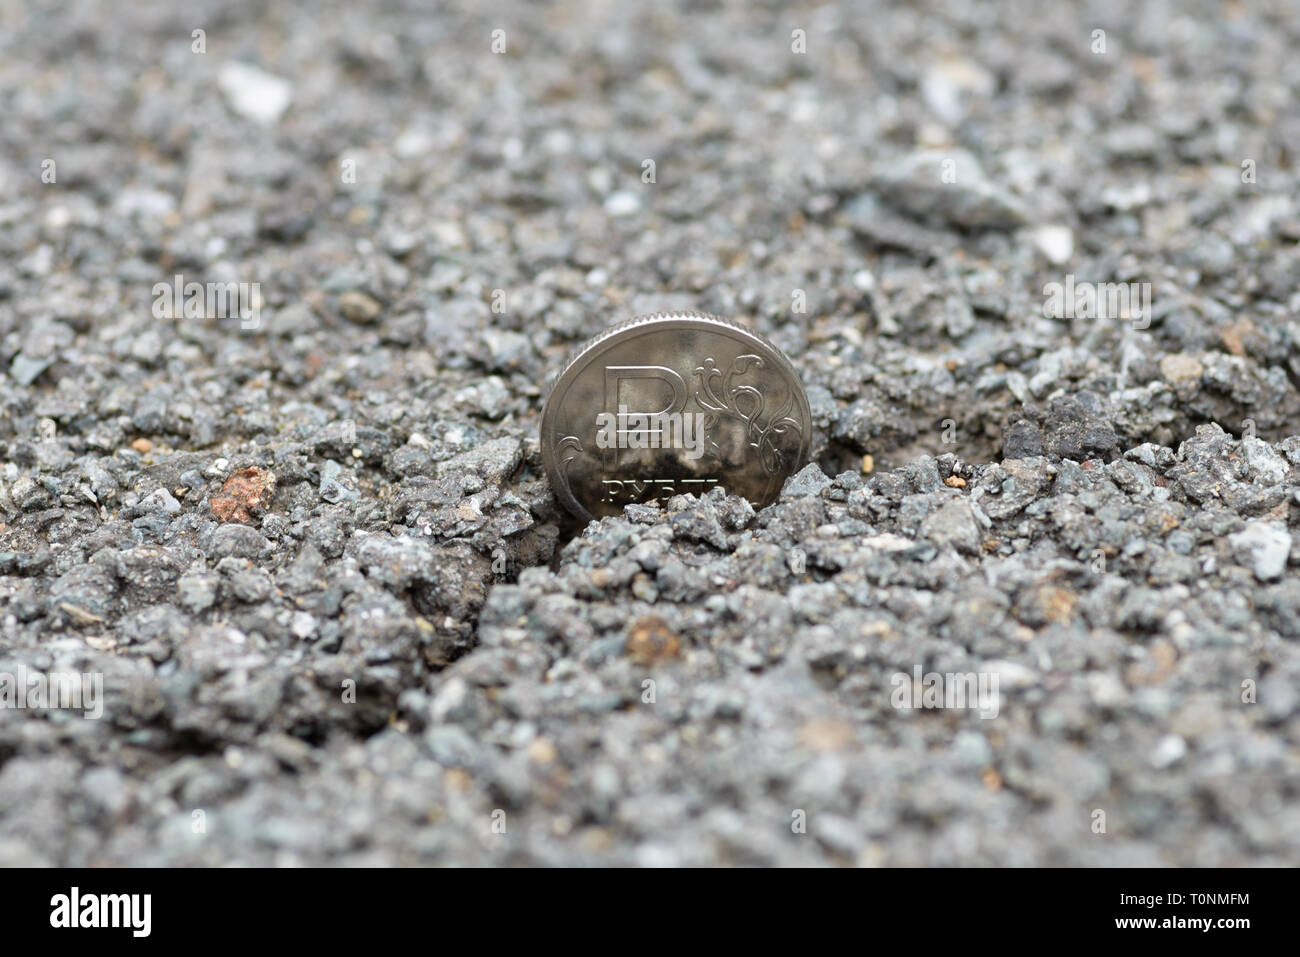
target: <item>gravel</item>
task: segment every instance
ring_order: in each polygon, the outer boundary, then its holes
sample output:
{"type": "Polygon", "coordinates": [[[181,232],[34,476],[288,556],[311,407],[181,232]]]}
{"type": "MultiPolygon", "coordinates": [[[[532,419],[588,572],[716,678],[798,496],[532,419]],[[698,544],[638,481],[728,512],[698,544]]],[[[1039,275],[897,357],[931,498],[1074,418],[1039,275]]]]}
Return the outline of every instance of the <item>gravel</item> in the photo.
{"type": "Polygon", "coordinates": [[[1044,19],[1030,3],[668,4],[642,10],[591,2],[462,5],[201,3],[187,13],[158,2],[45,10],[0,0],[0,542],[0,705],[8,676],[73,672],[102,682],[101,709],[6,707],[0,715],[0,864],[1239,865],[1300,863],[1300,323],[1300,183],[1287,146],[1300,140],[1300,19],[1293,5],[1192,3],[1063,7],[1044,19]],[[722,491],[641,505],[582,529],[559,512],[542,471],[536,426],[549,377],[583,339],[637,312],[710,310],[754,326],[787,351],[806,384],[818,430],[812,463],[763,511],[722,491]],[[177,275],[183,284],[245,284],[247,311],[158,308],[177,275]],[[1050,308],[1050,288],[1092,283],[1138,284],[1115,314],[1050,308]]]}

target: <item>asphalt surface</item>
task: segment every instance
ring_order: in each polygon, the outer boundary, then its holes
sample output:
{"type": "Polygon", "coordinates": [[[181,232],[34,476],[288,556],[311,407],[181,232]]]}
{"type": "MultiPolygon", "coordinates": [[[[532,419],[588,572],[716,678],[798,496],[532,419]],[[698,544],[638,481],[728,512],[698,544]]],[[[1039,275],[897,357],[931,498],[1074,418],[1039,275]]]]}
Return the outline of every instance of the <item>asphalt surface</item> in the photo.
{"type": "Polygon", "coordinates": [[[0,2],[0,865],[322,864],[1293,865],[1300,862],[1300,338],[1299,9],[1292,3],[897,4],[577,3],[48,4],[0,2]],[[582,340],[633,314],[681,309],[713,312],[755,327],[787,352],[807,387],[817,428],[813,463],[764,511],[720,492],[640,506],[582,529],[560,516],[541,466],[537,429],[547,379],[582,340]],[[17,676],[87,675],[82,708],[16,707],[17,676]],[[244,315],[206,304],[169,318],[165,288],[247,283],[244,315]],[[970,677],[974,701],[926,694],[946,675],[970,677]],[[1102,283],[1101,302],[1053,296],[1102,283]]]}

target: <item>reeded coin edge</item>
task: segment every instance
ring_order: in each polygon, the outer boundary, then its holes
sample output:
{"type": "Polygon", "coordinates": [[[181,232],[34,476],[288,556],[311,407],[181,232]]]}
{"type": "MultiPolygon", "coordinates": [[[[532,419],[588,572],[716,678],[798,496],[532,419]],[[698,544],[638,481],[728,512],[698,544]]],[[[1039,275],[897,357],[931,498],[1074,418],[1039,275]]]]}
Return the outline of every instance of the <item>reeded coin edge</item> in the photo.
{"type": "Polygon", "coordinates": [[[545,401],[543,407],[543,419],[551,396],[562,379],[588,352],[607,338],[640,325],[667,320],[697,320],[721,325],[751,337],[770,350],[779,360],[801,392],[806,392],[797,371],[784,351],[763,334],[738,322],[714,314],[699,312],[657,312],[620,321],[592,336],[571,352],[557,374],[553,375],[547,384],[545,401]]]}

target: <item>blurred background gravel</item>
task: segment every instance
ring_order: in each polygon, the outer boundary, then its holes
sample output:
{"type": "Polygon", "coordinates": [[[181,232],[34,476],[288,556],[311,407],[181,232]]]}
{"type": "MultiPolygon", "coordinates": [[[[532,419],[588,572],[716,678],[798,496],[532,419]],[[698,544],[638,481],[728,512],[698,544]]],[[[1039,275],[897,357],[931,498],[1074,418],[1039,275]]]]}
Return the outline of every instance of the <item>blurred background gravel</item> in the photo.
{"type": "Polygon", "coordinates": [[[103,673],[105,715],[0,709],[0,864],[1294,864],[1300,861],[1300,391],[1300,177],[1300,9],[1292,3],[665,3],[39,3],[0,3],[0,668],[103,673]],[[668,308],[712,311],[752,325],[786,349],[807,384],[819,432],[814,462],[762,513],[736,498],[672,499],[581,530],[561,520],[541,469],[536,430],[546,379],[573,346],[618,319],[668,308]],[[999,675],[1000,713],[894,709],[891,676],[915,669],[999,675]],[[220,318],[155,319],[152,288],[180,273],[187,281],[260,283],[260,327],[220,318]],[[1045,284],[1078,280],[1151,283],[1151,323],[1044,316],[1045,284]]]}

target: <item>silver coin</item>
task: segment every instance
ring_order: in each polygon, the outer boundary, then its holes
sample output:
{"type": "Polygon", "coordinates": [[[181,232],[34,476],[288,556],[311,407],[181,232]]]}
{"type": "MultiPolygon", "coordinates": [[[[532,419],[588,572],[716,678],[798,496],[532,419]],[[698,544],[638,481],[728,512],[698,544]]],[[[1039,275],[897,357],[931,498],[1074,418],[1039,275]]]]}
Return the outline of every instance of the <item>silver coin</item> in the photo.
{"type": "Polygon", "coordinates": [[[562,370],[544,408],[540,427],[543,461],[555,495],[568,511],[583,519],[620,514],[625,506],[691,492],[701,496],[716,486],[746,497],[758,508],[776,499],[787,477],[807,464],[812,428],[807,396],[789,360],[760,334],[727,320],[703,314],[674,313],[638,317],[611,327],[581,347],[562,370]]]}

